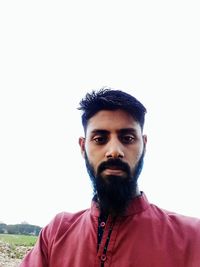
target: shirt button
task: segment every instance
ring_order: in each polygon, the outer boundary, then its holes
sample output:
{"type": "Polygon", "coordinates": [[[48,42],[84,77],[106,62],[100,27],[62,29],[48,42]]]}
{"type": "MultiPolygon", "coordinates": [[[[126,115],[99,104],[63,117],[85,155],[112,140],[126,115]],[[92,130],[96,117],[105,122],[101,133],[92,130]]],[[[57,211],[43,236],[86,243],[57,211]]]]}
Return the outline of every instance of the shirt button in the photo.
{"type": "Polygon", "coordinates": [[[107,258],[105,254],[104,253],[101,257],[101,261],[104,262],[105,262],[107,258]]]}
{"type": "Polygon", "coordinates": [[[105,227],[105,222],[101,222],[100,225],[102,228],[105,227]]]}

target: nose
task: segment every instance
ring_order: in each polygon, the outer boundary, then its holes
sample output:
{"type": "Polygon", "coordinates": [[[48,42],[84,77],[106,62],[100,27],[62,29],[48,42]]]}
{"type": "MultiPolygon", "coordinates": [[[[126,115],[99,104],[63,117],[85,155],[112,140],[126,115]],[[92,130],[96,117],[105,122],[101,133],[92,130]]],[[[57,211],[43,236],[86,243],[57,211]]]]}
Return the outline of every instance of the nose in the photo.
{"type": "Polygon", "coordinates": [[[111,141],[107,144],[107,148],[106,153],[105,155],[107,159],[112,158],[123,158],[124,156],[123,147],[122,149],[122,144],[117,140],[113,140],[111,141]]]}

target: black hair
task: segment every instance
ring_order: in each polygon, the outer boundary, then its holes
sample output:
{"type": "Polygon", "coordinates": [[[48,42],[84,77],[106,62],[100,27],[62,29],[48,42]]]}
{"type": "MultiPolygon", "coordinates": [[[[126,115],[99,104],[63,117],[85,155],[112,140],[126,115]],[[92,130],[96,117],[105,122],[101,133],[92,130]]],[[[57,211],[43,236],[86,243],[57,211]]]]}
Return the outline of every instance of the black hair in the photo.
{"type": "Polygon", "coordinates": [[[131,115],[140,125],[142,130],[143,128],[145,119],[146,109],[136,98],[131,95],[120,90],[116,90],[105,88],[101,88],[100,90],[91,92],[86,94],[85,98],[82,99],[79,104],[80,104],[79,110],[83,111],[82,116],[82,124],[85,131],[86,131],[88,120],[95,115],[98,111],[105,110],[115,110],[120,109],[125,111],[131,115]]]}

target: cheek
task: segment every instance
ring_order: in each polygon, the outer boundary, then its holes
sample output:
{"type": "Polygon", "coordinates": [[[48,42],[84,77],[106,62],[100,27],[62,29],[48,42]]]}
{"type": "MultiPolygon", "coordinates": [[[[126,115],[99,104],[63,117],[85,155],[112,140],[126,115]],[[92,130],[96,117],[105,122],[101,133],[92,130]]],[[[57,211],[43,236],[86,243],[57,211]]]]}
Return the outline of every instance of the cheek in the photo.
{"type": "Polygon", "coordinates": [[[104,152],[102,148],[101,150],[99,146],[98,148],[98,150],[96,146],[88,145],[86,145],[86,152],[88,156],[89,159],[93,162],[97,162],[101,161],[104,157],[104,152]]]}
{"type": "Polygon", "coordinates": [[[86,149],[87,158],[88,158],[90,164],[91,164],[95,171],[96,172],[98,166],[100,161],[99,156],[100,155],[91,149],[86,149]]]}
{"type": "Polygon", "coordinates": [[[135,160],[138,161],[142,155],[144,151],[144,146],[142,140],[139,146],[138,144],[137,150],[136,148],[135,153],[135,160]]]}
{"type": "Polygon", "coordinates": [[[143,149],[140,149],[138,152],[138,150],[134,152],[129,154],[129,164],[134,170],[135,165],[137,164],[141,157],[143,153],[143,149]]]}
{"type": "Polygon", "coordinates": [[[140,159],[142,155],[142,151],[136,155],[135,159],[135,163],[139,163],[138,162],[140,159]]]}

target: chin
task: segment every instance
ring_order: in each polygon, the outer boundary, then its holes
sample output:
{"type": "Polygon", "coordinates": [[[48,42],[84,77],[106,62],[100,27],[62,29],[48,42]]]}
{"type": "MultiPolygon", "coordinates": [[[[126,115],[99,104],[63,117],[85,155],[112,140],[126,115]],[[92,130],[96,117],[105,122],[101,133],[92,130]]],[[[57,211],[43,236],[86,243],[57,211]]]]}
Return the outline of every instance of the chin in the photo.
{"type": "Polygon", "coordinates": [[[126,175],[104,175],[106,174],[100,176],[102,180],[106,182],[107,184],[111,183],[115,183],[115,181],[119,181],[118,182],[120,181],[122,182],[124,181],[125,183],[125,180],[129,181],[129,178],[131,178],[126,175]]]}

